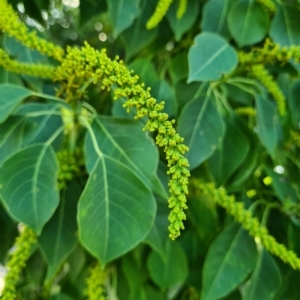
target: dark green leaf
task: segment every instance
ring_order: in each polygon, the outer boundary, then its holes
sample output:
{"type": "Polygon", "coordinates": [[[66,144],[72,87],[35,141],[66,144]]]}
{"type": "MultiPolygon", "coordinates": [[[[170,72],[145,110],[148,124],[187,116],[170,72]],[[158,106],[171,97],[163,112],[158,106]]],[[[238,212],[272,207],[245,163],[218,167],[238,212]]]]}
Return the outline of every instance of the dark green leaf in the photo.
{"type": "Polygon", "coordinates": [[[240,0],[235,2],[231,8],[228,15],[228,24],[231,34],[240,47],[254,44],[260,42],[264,38],[267,33],[269,24],[269,19],[267,13],[263,7],[258,3],[254,1],[250,0],[240,0]]]}
{"type": "Polygon", "coordinates": [[[237,55],[233,47],[230,46],[225,39],[216,34],[203,32],[195,37],[193,46],[190,49],[188,55],[189,72],[188,83],[195,81],[208,81],[220,79],[223,76],[233,71],[237,65],[237,55]]]}
{"type": "Polygon", "coordinates": [[[111,21],[113,25],[113,32],[115,37],[116,37],[122,32],[126,29],[131,26],[134,21],[138,16],[140,12],[139,5],[140,0],[116,0],[112,1],[107,1],[108,7],[108,11],[111,21]]]}
{"type": "Polygon", "coordinates": [[[153,251],[150,254],[147,262],[151,278],[152,278],[155,283],[163,289],[170,288],[176,284],[183,283],[187,276],[188,272],[187,260],[185,255],[180,245],[177,241],[172,241],[168,239],[165,245],[165,252],[163,257],[157,253],[153,251]]]}
{"type": "Polygon", "coordinates": [[[289,109],[294,128],[298,128],[300,121],[300,103],[299,99],[300,89],[300,80],[295,80],[292,85],[291,88],[289,95],[287,98],[289,109]]]}
{"type": "Polygon", "coordinates": [[[257,112],[256,117],[258,128],[257,134],[259,138],[261,143],[265,146],[268,152],[273,156],[274,156],[276,148],[278,144],[278,135],[277,131],[278,117],[276,113],[276,108],[274,104],[268,100],[260,96],[256,96],[256,104],[257,112]]]}
{"type": "Polygon", "coordinates": [[[221,35],[226,38],[230,38],[230,33],[228,29],[227,21],[227,17],[230,6],[235,2],[232,0],[210,0],[204,5],[203,12],[203,16],[201,24],[201,28],[203,31],[219,33],[221,35]]]}
{"type": "Polygon", "coordinates": [[[154,199],[151,193],[137,176],[133,172],[120,162],[112,158],[105,156],[99,156],[93,169],[79,202],[78,213],[79,233],[80,239],[84,246],[96,257],[100,260],[103,265],[130,250],[145,238],[153,223],[156,208],[154,199]]]}
{"type": "Polygon", "coordinates": [[[0,124],[4,122],[9,116],[13,111],[23,100],[31,95],[31,91],[23,87],[16,85],[6,84],[2,84],[4,85],[0,85],[0,124]]]}
{"type": "Polygon", "coordinates": [[[198,98],[187,103],[187,104],[181,112],[178,122],[178,133],[185,138],[185,144],[190,148],[186,155],[189,161],[191,169],[194,169],[212,155],[223,137],[225,130],[223,122],[215,107],[211,102],[210,97],[206,96],[198,98]]]}
{"type": "Polygon", "coordinates": [[[179,20],[177,17],[177,12],[179,4],[178,0],[171,5],[171,6],[167,14],[167,18],[170,24],[171,28],[174,33],[176,41],[180,41],[184,33],[185,33],[191,28],[195,21],[198,13],[199,3],[196,1],[188,1],[187,4],[187,8],[185,13],[179,20]]]}
{"type": "Polygon", "coordinates": [[[238,224],[232,224],[222,231],[211,245],[204,264],[203,271],[203,279],[202,300],[214,300],[225,296],[231,292],[244,281],[253,269],[254,269],[257,255],[256,246],[254,240],[250,237],[246,231],[241,228],[238,224]]]}
{"type": "Polygon", "coordinates": [[[265,249],[261,248],[258,253],[257,263],[253,273],[250,279],[247,283],[245,287],[243,298],[245,300],[271,300],[273,299],[281,284],[281,274],[279,269],[276,263],[269,253],[265,249]]]}
{"type": "Polygon", "coordinates": [[[11,216],[17,220],[26,224],[33,229],[39,234],[45,224],[53,214],[59,202],[59,195],[57,186],[58,164],[56,156],[51,146],[44,144],[38,144],[28,147],[16,153],[4,162],[0,170],[0,192],[4,203],[11,216]]]}
{"type": "Polygon", "coordinates": [[[269,34],[272,40],[276,43],[280,44],[282,46],[300,45],[300,29],[298,23],[300,16],[300,11],[297,9],[288,5],[280,4],[277,8],[275,15],[272,20],[270,27],[269,34]]]}
{"type": "Polygon", "coordinates": [[[46,281],[50,281],[56,274],[61,265],[66,259],[67,257],[74,249],[77,243],[77,238],[76,233],[77,229],[76,220],[76,212],[77,202],[81,192],[81,190],[74,180],[69,185],[67,189],[62,192],[60,205],[53,216],[47,224],[46,224],[38,241],[42,251],[46,258],[48,263],[48,269],[46,281]]]}

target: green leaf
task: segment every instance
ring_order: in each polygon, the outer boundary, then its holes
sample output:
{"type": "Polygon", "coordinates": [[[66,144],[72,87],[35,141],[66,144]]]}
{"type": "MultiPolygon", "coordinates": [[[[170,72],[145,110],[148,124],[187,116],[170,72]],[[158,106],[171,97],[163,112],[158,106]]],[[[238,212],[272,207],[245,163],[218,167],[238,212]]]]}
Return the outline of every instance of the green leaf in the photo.
{"type": "Polygon", "coordinates": [[[230,38],[230,33],[228,29],[227,21],[227,17],[230,6],[235,2],[232,0],[210,0],[206,2],[203,8],[203,15],[202,19],[201,26],[202,31],[218,33],[226,38],[230,38]]]}
{"type": "Polygon", "coordinates": [[[113,1],[109,1],[107,2],[108,6],[108,11],[113,27],[113,33],[115,38],[122,32],[133,24],[134,20],[137,18],[140,13],[139,4],[140,0],[115,0],[113,1]]]}
{"type": "MultiPolygon", "coordinates": [[[[165,193],[157,180],[156,172],[158,164],[158,152],[153,140],[142,129],[142,125],[132,120],[117,119],[103,116],[99,117],[94,120],[92,127],[96,137],[98,145],[103,153],[116,159],[128,167],[150,188],[163,197],[167,197],[166,193],[165,193]]],[[[85,147],[86,159],[86,164],[88,172],[91,172],[96,163],[98,155],[95,150],[89,133],[86,137],[85,147]]]]}
{"type": "Polygon", "coordinates": [[[4,85],[0,85],[0,124],[2,124],[9,116],[14,110],[23,100],[31,95],[31,91],[23,87],[16,85],[6,84],[2,84],[4,85]]]}
{"type": "Polygon", "coordinates": [[[229,177],[239,166],[245,159],[249,151],[250,147],[248,142],[244,135],[240,132],[238,128],[234,122],[226,122],[226,132],[222,142],[214,153],[209,160],[210,169],[214,178],[216,181],[217,185],[223,185],[229,177]]]}
{"type": "Polygon", "coordinates": [[[77,238],[76,233],[77,229],[76,218],[76,212],[77,202],[81,192],[81,190],[74,180],[69,185],[67,189],[62,192],[60,205],[53,216],[47,224],[46,224],[38,241],[42,251],[45,256],[48,263],[48,268],[46,281],[51,281],[56,274],[62,264],[74,249],[77,243],[77,238]]]}
{"type": "Polygon", "coordinates": [[[186,33],[193,25],[197,17],[198,13],[199,3],[196,1],[188,1],[187,4],[187,8],[185,13],[179,20],[177,17],[177,12],[179,4],[179,2],[177,1],[173,3],[168,11],[167,16],[166,16],[170,24],[171,29],[174,33],[176,41],[180,41],[184,33],[186,33]]]}
{"type": "Polygon", "coordinates": [[[278,144],[278,135],[277,131],[278,117],[276,113],[276,108],[275,104],[264,98],[260,96],[256,96],[256,106],[257,110],[256,119],[258,127],[257,132],[258,138],[259,136],[260,141],[265,147],[271,156],[274,157],[275,151],[278,144]]]}
{"type": "Polygon", "coordinates": [[[180,245],[177,241],[172,241],[168,238],[165,245],[165,251],[163,257],[157,253],[153,251],[150,254],[148,258],[147,263],[150,275],[154,282],[162,289],[166,289],[171,287],[177,284],[183,283],[186,278],[188,274],[188,270],[187,261],[186,257],[180,245]]]}
{"type": "Polygon", "coordinates": [[[78,212],[79,234],[82,244],[96,257],[100,260],[103,265],[130,250],[145,238],[153,223],[156,207],[154,199],[151,193],[137,176],[129,169],[119,161],[106,156],[99,156],[93,169],[79,202],[78,212]]]}
{"type": "Polygon", "coordinates": [[[203,32],[195,37],[193,46],[190,49],[188,55],[189,72],[188,83],[195,81],[205,81],[218,80],[223,76],[233,71],[237,65],[238,60],[237,55],[233,47],[230,46],[225,39],[216,34],[203,32]]]}
{"type": "Polygon", "coordinates": [[[279,4],[276,11],[275,15],[272,20],[269,31],[270,36],[273,41],[281,46],[285,46],[298,45],[300,44],[300,29],[298,25],[299,20],[300,16],[300,12],[297,8],[287,5],[279,4]]]}
{"type": "Polygon", "coordinates": [[[186,155],[190,165],[190,169],[194,169],[211,156],[216,149],[222,138],[225,132],[224,124],[214,105],[211,102],[210,97],[201,97],[187,103],[181,112],[178,122],[178,132],[185,140],[185,144],[190,148],[186,155]]]}
{"type": "Polygon", "coordinates": [[[265,250],[262,247],[258,253],[257,262],[253,273],[250,279],[247,283],[245,287],[243,298],[245,300],[271,300],[273,299],[281,284],[281,275],[280,270],[271,255],[265,250]]]}
{"type": "Polygon", "coordinates": [[[146,30],[146,23],[154,10],[156,5],[156,1],[152,0],[141,0],[140,8],[141,12],[140,16],[136,19],[132,26],[123,32],[121,37],[124,42],[126,50],[126,55],[127,59],[131,58],[132,56],[136,54],[152,42],[154,41],[158,33],[158,27],[151,30],[146,30]]]}
{"type": "Polygon", "coordinates": [[[289,109],[294,128],[298,128],[298,124],[300,123],[300,103],[299,99],[300,87],[300,80],[295,80],[292,85],[290,91],[289,95],[287,98],[289,109]]]}
{"type": "Polygon", "coordinates": [[[243,282],[254,268],[257,254],[256,247],[254,240],[250,237],[246,231],[241,228],[238,224],[232,224],[224,229],[218,236],[211,245],[204,263],[203,272],[203,279],[202,300],[213,300],[221,298],[225,296],[231,292],[243,282]]]}
{"type": "MultiPolygon", "coordinates": [[[[171,59],[170,64],[169,72],[173,83],[175,84],[179,82],[180,80],[185,79],[188,77],[188,67],[187,52],[185,51],[183,52],[181,52],[175,56],[171,59]]],[[[184,82],[186,85],[186,80],[184,82]]]]}
{"type": "Polygon", "coordinates": [[[269,25],[269,19],[266,10],[258,3],[254,1],[250,0],[240,0],[235,2],[231,8],[228,15],[228,24],[230,32],[235,41],[239,44],[240,47],[251,45],[255,44],[263,40],[267,33],[269,25]]]}
{"type": "Polygon", "coordinates": [[[8,158],[3,164],[0,170],[0,192],[3,201],[9,213],[12,217],[20,222],[24,223],[40,234],[45,223],[50,219],[59,203],[59,195],[57,186],[58,168],[58,161],[52,147],[46,144],[36,144],[21,150],[8,158]]]}

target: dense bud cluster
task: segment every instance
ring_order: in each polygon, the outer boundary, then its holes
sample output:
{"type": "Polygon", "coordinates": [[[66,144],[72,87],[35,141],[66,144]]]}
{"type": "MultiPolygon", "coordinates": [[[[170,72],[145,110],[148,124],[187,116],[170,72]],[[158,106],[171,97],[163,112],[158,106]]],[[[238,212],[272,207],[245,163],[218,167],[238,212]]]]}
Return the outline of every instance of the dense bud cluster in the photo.
{"type": "Polygon", "coordinates": [[[161,21],[166,14],[169,9],[170,5],[172,4],[173,0],[159,0],[157,5],[153,14],[148,21],[146,25],[147,30],[148,29],[152,29],[156,27],[161,21]]]}
{"type": "Polygon", "coordinates": [[[64,50],[60,47],[55,45],[52,43],[38,37],[35,31],[29,32],[25,24],[24,24],[19,20],[18,16],[13,9],[6,0],[0,0],[0,29],[6,33],[10,36],[15,38],[19,41],[24,45],[32,49],[34,49],[45,55],[50,56],[60,61],[62,60],[64,54],[64,50]]]}
{"type": "Polygon", "coordinates": [[[19,74],[24,74],[26,75],[33,76],[41,78],[52,78],[54,73],[55,68],[52,66],[44,65],[40,64],[36,64],[22,63],[14,60],[10,58],[6,52],[2,49],[0,47],[0,66],[1,66],[7,70],[7,71],[19,74]]]}
{"type": "Polygon", "coordinates": [[[186,201],[188,178],[190,175],[188,168],[189,164],[184,155],[188,150],[188,147],[183,144],[183,138],[181,138],[173,127],[175,120],[168,120],[168,115],[161,112],[164,107],[164,102],[157,103],[150,93],[150,88],[145,88],[144,84],[138,84],[138,75],[133,75],[133,71],[128,71],[121,60],[117,56],[115,60],[111,60],[106,54],[105,48],[100,51],[96,50],[85,43],[85,46],[81,48],[68,48],[66,57],[58,68],[55,75],[55,79],[63,83],[61,92],[65,94],[67,99],[71,100],[77,87],[88,79],[95,83],[102,81],[102,89],[109,91],[114,87],[114,100],[123,97],[127,99],[123,106],[129,111],[132,107],[136,109],[136,119],[147,116],[148,118],[144,129],[152,132],[157,131],[156,144],[165,149],[169,169],[168,174],[172,175],[169,183],[170,189],[169,207],[172,208],[169,218],[170,222],[170,236],[173,240],[180,235],[180,229],[184,228],[182,221],[186,219],[185,213],[182,211],[187,208],[186,201]]]}
{"type": "Polygon", "coordinates": [[[282,117],[286,112],[286,102],[285,97],[283,93],[280,89],[278,85],[262,64],[257,64],[259,65],[254,65],[250,68],[251,72],[256,79],[258,79],[269,92],[273,97],[277,104],[279,113],[282,117]]]}
{"type": "Polygon", "coordinates": [[[239,107],[235,109],[235,112],[240,115],[243,115],[253,117],[256,115],[256,112],[254,108],[252,107],[239,107]]]}
{"type": "Polygon", "coordinates": [[[96,265],[90,268],[88,277],[86,280],[86,285],[85,294],[88,300],[105,300],[109,299],[106,296],[105,286],[104,286],[107,275],[105,271],[101,269],[101,266],[98,262],[96,265]]]}
{"type": "Polygon", "coordinates": [[[185,13],[187,9],[187,0],[179,0],[179,5],[177,10],[176,17],[179,19],[183,18],[182,17],[185,13]]]}
{"type": "Polygon", "coordinates": [[[22,230],[19,236],[16,240],[14,247],[14,251],[10,257],[7,264],[8,272],[5,278],[5,285],[1,299],[2,300],[15,300],[17,297],[16,290],[16,286],[21,274],[22,269],[24,268],[29,257],[31,253],[31,247],[35,244],[37,240],[36,235],[33,230],[26,226],[22,230]]]}
{"type": "Polygon", "coordinates": [[[236,202],[233,195],[229,196],[224,188],[216,188],[213,183],[203,183],[196,180],[192,181],[193,189],[198,191],[199,194],[209,197],[219,205],[225,209],[227,213],[233,216],[235,220],[241,224],[243,228],[247,230],[249,234],[259,240],[266,250],[278,257],[284,262],[290,264],[293,269],[300,269],[300,260],[293,251],[287,249],[284,245],[277,242],[274,237],[270,235],[266,227],[261,225],[258,219],[252,215],[251,211],[245,209],[242,202],[236,202]]]}
{"type": "Polygon", "coordinates": [[[79,175],[82,173],[82,169],[84,165],[84,160],[82,150],[78,148],[76,148],[74,152],[72,152],[68,150],[63,150],[57,153],[57,157],[59,162],[60,167],[60,171],[58,177],[58,187],[59,189],[63,189],[67,187],[67,182],[72,180],[73,178],[74,177],[79,175]]]}

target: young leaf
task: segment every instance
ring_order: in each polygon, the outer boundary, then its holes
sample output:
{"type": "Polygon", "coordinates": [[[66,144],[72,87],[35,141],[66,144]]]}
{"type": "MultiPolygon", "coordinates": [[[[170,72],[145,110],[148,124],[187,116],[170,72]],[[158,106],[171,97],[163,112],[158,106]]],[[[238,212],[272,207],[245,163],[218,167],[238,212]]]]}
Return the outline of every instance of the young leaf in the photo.
{"type": "Polygon", "coordinates": [[[271,300],[273,299],[281,284],[281,273],[276,263],[270,254],[265,250],[261,248],[258,253],[257,262],[253,273],[250,279],[247,283],[244,291],[243,300],[271,300]]]}
{"type": "Polygon", "coordinates": [[[139,5],[140,0],[115,0],[113,1],[109,1],[107,2],[108,6],[108,11],[113,27],[113,31],[115,39],[119,34],[132,25],[132,24],[140,12],[139,5]]]}
{"type": "Polygon", "coordinates": [[[77,202],[81,193],[81,189],[75,181],[71,181],[67,189],[62,194],[60,205],[53,216],[47,224],[46,224],[38,241],[42,251],[46,258],[48,263],[48,268],[46,281],[51,281],[66,258],[74,249],[77,243],[77,238],[76,233],[77,229],[76,218],[76,212],[77,202]]]}
{"type": "Polygon", "coordinates": [[[199,3],[196,1],[188,1],[187,6],[186,12],[185,13],[179,20],[177,16],[176,16],[179,4],[178,0],[172,4],[167,14],[167,18],[170,24],[171,29],[174,33],[176,41],[180,41],[184,33],[185,33],[191,28],[195,21],[198,14],[199,3]]]}
{"type": "Polygon", "coordinates": [[[0,85],[0,124],[2,124],[9,116],[13,111],[23,100],[31,95],[31,91],[23,87],[17,85],[7,84],[2,84],[4,85],[0,85]]]}
{"type": "Polygon", "coordinates": [[[278,144],[278,135],[277,131],[278,117],[276,113],[276,109],[274,104],[268,100],[260,96],[255,96],[256,102],[257,112],[256,117],[258,128],[257,134],[259,138],[261,143],[264,145],[271,156],[274,156],[276,148],[278,144]]]}
{"type": "Polygon", "coordinates": [[[171,287],[177,284],[183,283],[186,278],[188,274],[188,269],[187,260],[185,254],[182,249],[180,245],[177,241],[171,241],[169,238],[166,242],[164,256],[162,257],[157,253],[153,251],[149,255],[147,263],[150,275],[154,282],[162,289],[166,289],[171,287]]]}
{"type": "Polygon", "coordinates": [[[215,107],[211,102],[210,97],[206,96],[207,97],[202,96],[187,103],[181,112],[178,122],[178,132],[185,140],[185,144],[190,148],[186,155],[190,165],[190,169],[194,169],[212,155],[223,137],[225,130],[223,122],[215,107]]]}
{"type": "Polygon", "coordinates": [[[202,31],[218,33],[219,34],[226,38],[230,38],[230,33],[228,29],[227,20],[228,11],[234,1],[232,0],[210,0],[205,3],[203,10],[203,15],[202,19],[201,26],[202,31]]]}
{"type": "Polygon", "coordinates": [[[131,249],[144,239],[151,227],[153,223],[156,208],[155,201],[150,191],[136,175],[128,168],[119,161],[107,156],[99,156],[91,173],[88,181],[79,201],[78,212],[79,234],[82,244],[96,257],[100,260],[103,265],[112,260],[118,257],[131,249]]]}
{"type": "Polygon", "coordinates": [[[0,169],[0,192],[3,201],[10,215],[17,220],[27,225],[40,234],[45,223],[50,219],[59,203],[59,195],[57,186],[58,164],[56,156],[51,146],[44,144],[35,144],[19,151],[6,160],[0,169]]]}
{"type": "Polygon", "coordinates": [[[281,46],[285,46],[300,45],[300,29],[298,25],[299,20],[300,16],[300,11],[297,9],[291,6],[283,4],[279,4],[276,11],[275,15],[272,20],[269,31],[270,36],[273,41],[281,46]]]}
{"type": "Polygon", "coordinates": [[[213,300],[221,298],[225,296],[231,292],[244,281],[255,266],[257,252],[255,242],[248,234],[248,233],[237,224],[233,224],[224,229],[211,245],[204,263],[203,272],[203,279],[202,300],[213,300]]]}
{"type": "Polygon", "coordinates": [[[239,45],[241,47],[254,44],[260,42],[264,38],[267,33],[269,24],[269,19],[267,13],[263,7],[258,3],[254,1],[250,0],[240,0],[235,2],[231,8],[228,15],[228,24],[230,32],[234,39],[239,45]]]}
{"type": "Polygon", "coordinates": [[[237,55],[233,47],[230,46],[225,39],[216,34],[204,32],[195,37],[193,46],[190,49],[188,55],[189,72],[188,83],[195,81],[205,81],[218,80],[223,76],[233,71],[237,65],[237,55]]]}

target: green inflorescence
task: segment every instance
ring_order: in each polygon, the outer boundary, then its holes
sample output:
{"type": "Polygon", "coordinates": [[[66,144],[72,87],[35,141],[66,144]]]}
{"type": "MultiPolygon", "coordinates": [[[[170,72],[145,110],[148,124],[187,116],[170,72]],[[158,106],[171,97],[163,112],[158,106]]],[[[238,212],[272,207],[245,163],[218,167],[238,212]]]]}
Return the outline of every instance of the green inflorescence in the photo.
{"type": "Polygon", "coordinates": [[[235,112],[240,115],[243,115],[253,117],[256,115],[256,112],[254,108],[252,107],[239,107],[235,109],[235,112]]]}
{"type": "Polygon", "coordinates": [[[146,28],[148,29],[152,29],[156,27],[161,21],[168,11],[171,4],[172,4],[173,0],[159,0],[157,5],[153,14],[150,18],[146,24],[146,28]]]}
{"type": "Polygon", "coordinates": [[[179,4],[176,15],[177,19],[181,19],[185,13],[187,9],[187,0],[179,0],[179,4]]]}
{"type": "Polygon", "coordinates": [[[33,230],[26,226],[22,230],[19,236],[16,240],[15,245],[15,249],[11,256],[10,256],[9,260],[7,264],[8,272],[5,278],[5,286],[2,295],[1,300],[15,300],[17,297],[16,290],[16,286],[21,274],[22,269],[24,268],[29,257],[31,253],[32,246],[36,243],[37,239],[36,235],[33,230]]]}
{"type": "Polygon", "coordinates": [[[290,264],[293,269],[300,269],[300,260],[293,251],[287,249],[285,245],[278,243],[273,236],[270,235],[266,227],[261,225],[258,219],[252,215],[251,211],[245,209],[243,203],[235,201],[235,197],[232,195],[227,195],[226,190],[221,187],[217,189],[213,183],[203,183],[196,180],[191,183],[197,191],[202,194],[212,198],[215,202],[226,210],[226,212],[233,216],[235,220],[241,224],[243,228],[249,232],[249,234],[261,243],[267,251],[281,259],[284,263],[290,264]]]}
{"type": "Polygon", "coordinates": [[[23,44],[31,49],[35,49],[41,53],[54,58],[59,61],[63,60],[64,51],[61,47],[57,46],[52,43],[38,37],[35,31],[29,32],[25,24],[24,24],[19,20],[18,16],[13,9],[6,0],[0,0],[0,29],[6,33],[10,36],[15,38],[23,44]]]}
{"type": "Polygon", "coordinates": [[[286,112],[286,101],[285,97],[283,93],[280,89],[278,85],[262,64],[257,64],[259,65],[254,65],[250,68],[251,72],[255,78],[259,80],[263,85],[270,93],[273,97],[277,104],[279,113],[282,117],[286,112]]]}
{"type": "Polygon", "coordinates": [[[49,79],[53,78],[53,76],[55,68],[52,66],[44,65],[40,64],[36,64],[22,63],[14,60],[10,58],[8,54],[2,49],[0,47],[0,66],[1,66],[7,70],[7,71],[19,74],[23,74],[31,76],[33,76],[41,78],[49,78],[49,79]]]}
{"type": "Polygon", "coordinates": [[[89,271],[89,275],[86,280],[86,288],[84,293],[88,300],[105,300],[109,299],[106,296],[105,286],[104,286],[107,275],[105,271],[101,269],[101,266],[98,262],[95,266],[91,267],[89,271]]]}
{"type": "Polygon", "coordinates": [[[184,155],[188,150],[188,147],[183,144],[183,138],[179,136],[175,129],[173,128],[174,120],[168,120],[168,115],[161,112],[164,107],[164,102],[159,103],[150,95],[150,88],[145,88],[144,84],[138,84],[139,77],[125,67],[122,60],[117,57],[115,60],[111,60],[106,54],[105,49],[99,51],[86,44],[81,49],[68,47],[66,57],[58,68],[55,74],[55,80],[62,82],[62,90],[59,92],[63,93],[68,101],[73,101],[75,90],[87,80],[91,80],[95,83],[101,81],[102,85],[102,89],[109,91],[114,87],[114,99],[118,99],[123,97],[127,99],[123,106],[129,111],[132,107],[136,109],[136,113],[135,120],[147,116],[148,118],[144,129],[152,132],[157,131],[156,144],[165,149],[169,169],[168,174],[172,175],[169,183],[170,189],[169,207],[172,209],[169,218],[170,224],[169,228],[170,232],[170,236],[173,240],[180,235],[180,229],[184,228],[183,221],[187,218],[183,210],[187,209],[186,200],[188,178],[190,175],[188,168],[189,164],[184,155]]]}

